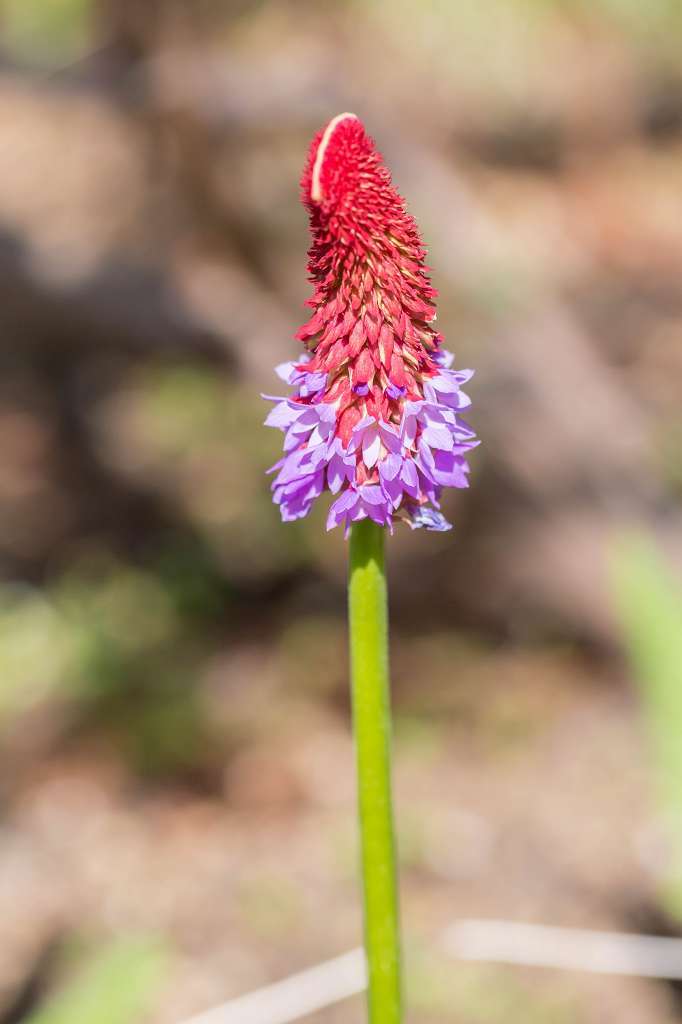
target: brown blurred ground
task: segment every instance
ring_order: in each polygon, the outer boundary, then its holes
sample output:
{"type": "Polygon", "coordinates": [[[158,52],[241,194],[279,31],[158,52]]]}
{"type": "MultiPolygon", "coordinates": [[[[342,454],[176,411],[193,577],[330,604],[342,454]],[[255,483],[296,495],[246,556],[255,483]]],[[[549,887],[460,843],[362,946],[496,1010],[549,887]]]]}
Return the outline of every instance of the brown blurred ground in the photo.
{"type": "MultiPolygon", "coordinates": [[[[263,429],[259,390],[272,390],[272,366],[294,353],[305,284],[306,225],[297,180],[311,133],[339,110],[354,109],[375,136],[426,237],[440,299],[439,322],[461,365],[475,365],[473,423],[484,441],[473,461],[472,490],[457,496],[449,536],[396,535],[390,547],[397,734],[397,782],[415,1021],[660,1022],[676,1019],[663,984],[447,966],[432,954],[431,936],[460,913],[624,929],[655,887],[651,802],[638,720],[611,613],[607,568],[613,538],[626,526],[653,529],[673,562],[682,556],[682,186],[682,22],[677,4],[522,0],[488,3],[210,3],[61,0],[52,6],[15,0],[0,5],[5,35],[0,64],[0,438],[0,728],[0,1022],[16,1021],[17,994],[34,978],[56,983],[43,951],[79,935],[94,943],[112,934],[158,930],[172,948],[174,969],[148,1020],[166,1024],[357,944],[359,929],[354,853],[352,757],[346,692],[343,539],[323,532],[323,516],[284,528],[271,504],[263,471],[275,458],[280,438],[263,429]]],[[[359,1002],[319,1015],[319,1023],[361,1020],[359,1002]]]]}

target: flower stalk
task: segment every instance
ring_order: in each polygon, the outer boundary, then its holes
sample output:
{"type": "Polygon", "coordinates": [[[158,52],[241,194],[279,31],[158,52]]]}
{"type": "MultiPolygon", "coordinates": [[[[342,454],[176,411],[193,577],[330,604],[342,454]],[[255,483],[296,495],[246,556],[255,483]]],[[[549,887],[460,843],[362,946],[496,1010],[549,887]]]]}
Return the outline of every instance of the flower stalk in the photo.
{"type": "Polygon", "coordinates": [[[350,534],[349,572],[349,631],[353,719],[356,750],[364,908],[365,943],[368,971],[368,1004],[370,1024],[399,1024],[401,1017],[400,938],[390,764],[391,725],[389,679],[387,594],[384,551],[384,528],[367,518],[353,524],[350,534]]]}
{"type": "Polygon", "coordinates": [[[271,468],[273,498],[285,522],[302,519],[325,492],[333,496],[326,529],[341,526],[350,538],[349,610],[353,713],[357,758],[370,1024],[399,1024],[401,1017],[400,946],[390,778],[390,715],[386,586],[384,563],[384,536],[402,522],[412,529],[443,531],[452,528],[439,507],[443,489],[468,487],[468,455],[478,442],[462,415],[471,403],[463,389],[474,371],[453,368],[454,356],[443,347],[444,339],[436,328],[435,297],[421,236],[374,143],[355,114],[345,112],[332,119],[312,140],[301,182],[301,197],[310,215],[311,243],[307,268],[314,292],[307,302],[312,314],[296,334],[304,349],[295,360],[278,365],[276,373],[289,389],[286,394],[262,396],[274,403],[265,423],[283,432],[283,455],[271,468]]]}

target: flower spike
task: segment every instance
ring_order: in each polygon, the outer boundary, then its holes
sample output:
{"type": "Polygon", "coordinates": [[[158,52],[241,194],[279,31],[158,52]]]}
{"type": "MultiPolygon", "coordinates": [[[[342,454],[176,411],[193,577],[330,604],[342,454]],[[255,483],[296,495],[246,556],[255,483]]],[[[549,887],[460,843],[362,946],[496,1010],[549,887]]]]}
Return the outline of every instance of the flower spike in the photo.
{"type": "Polygon", "coordinates": [[[315,290],[308,303],[313,314],[296,335],[306,348],[300,359],[277,367],[277,373],[294,391],[287,397],[269,398],[276,403],[265,423],[284,431],[284,456],[274,467],[273,497],[285,522],[304,517],[325,489],[336,496],[328,514],[327,529],[368,518],[392,531],[395,520],[437,531],[451,528],[438,509],[443,487],[467,487],[467,452],[479,442],[460,414],[471,403],[460,387],[471,378],[473,370],[452,370],[453,356],[442,348],[442,336],[434,329],[436,292],[431,285],[420,235],[371,138],[355,114],[343,113],[334,118],[313,140],[301,181],[302,199],[309,212],[312,242],[309,252],[309,274],[315,290]]]}

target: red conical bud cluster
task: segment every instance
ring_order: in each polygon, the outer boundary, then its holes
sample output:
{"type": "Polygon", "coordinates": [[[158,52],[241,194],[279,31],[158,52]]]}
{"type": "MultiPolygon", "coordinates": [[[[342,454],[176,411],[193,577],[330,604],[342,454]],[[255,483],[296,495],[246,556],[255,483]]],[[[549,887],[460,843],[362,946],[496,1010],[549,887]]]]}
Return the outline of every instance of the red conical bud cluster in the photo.
{"type": "Polygon", "coordinates": [[[407,212],[382,159],[357,117],[343,113],[314,138],[302,179],[302,198],[310,213],[313,241],[309,254],[309,270],[316,291],[308,303],[315,313],[296,335],[314,353],[307,369],[331,374],[325,400],[340,401],[340,437],[348,444],[353,426],[366,414],[389,421],[398,421],[403,397],[421,399],[420,380],[440,369],[432,357],[439,339],[433,327],[435,290],[431,286],[424,261],[425,253],[415,221],[407,212]]]}
{"type": "Polygon", "coordinates": [[[307,359],[281,367],[277,372],[298,389],[291,399],[280,399],[266,422],[286,431],[285,452],[273,489],[285,519],[300,518],[324,488],[340,495],[330,510],[329,526],[368,517],[391,527],[396,515],[413,525],[442,530],[450,527],[436,509],[442,486],[467,486],[465,453],[475,444],[472,432],[456,413],[470,403],[459,387],[472,373],[450,371],[451,357],[441,349],[442,337],[434,330],[436,293],[430,282],[419,232],[374,145],[356,116],[345,112],[332,120],[312,141],[301,184],[303,201],[310,213],[312,243],[309,253],[309,273],[316,290],[309,301],[313,314],[297,335],[309,353],[307,359]]]}

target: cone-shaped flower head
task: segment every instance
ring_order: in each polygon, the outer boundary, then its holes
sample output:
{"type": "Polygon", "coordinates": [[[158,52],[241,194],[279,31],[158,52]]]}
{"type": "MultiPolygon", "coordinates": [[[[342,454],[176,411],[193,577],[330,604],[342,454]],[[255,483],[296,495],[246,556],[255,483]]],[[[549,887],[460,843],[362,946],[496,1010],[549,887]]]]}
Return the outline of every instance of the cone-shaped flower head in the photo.
{"type": "Polygon", "coordinates": [[[438,509],[442,487],[467,487],[467,453],[477,442],[459,412],[471,403],[461,389],[473,371],[451,369],[453,356],[441,348],[442,339],[435,329],[435,296],[424,261],[425,253],[418,230],[373,143],[357,116],[347,113],[334,118],[313,140],[302,178],[302,199],[309,211],[313,241],[309,253],[309,271],[316,290],[308,303],[314,313],[296,335],[306,348],[300,359],[277,367],[277,374],[294,389],[290,397],[267,397],[276,403],[265,422],[284,431],[284,456],[274,467],[273,495],[285,521],[304,517],[324,489],[336,496],[328,515],[328,528],[368,517],[391,529],[396,518],[412,526],[442,531],[451,528],[438,509]]]}

